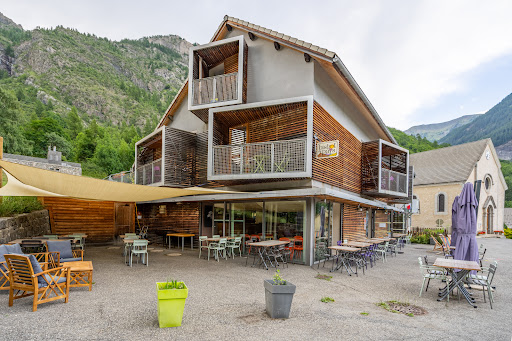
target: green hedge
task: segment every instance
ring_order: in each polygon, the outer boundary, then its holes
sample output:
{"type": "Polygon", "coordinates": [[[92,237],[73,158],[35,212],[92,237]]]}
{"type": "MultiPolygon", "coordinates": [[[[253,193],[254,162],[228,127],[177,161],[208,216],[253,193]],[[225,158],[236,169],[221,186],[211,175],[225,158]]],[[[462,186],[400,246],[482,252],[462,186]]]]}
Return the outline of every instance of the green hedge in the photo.
{"type": "Polygon", "coordinates": [[[506,238],[511,239],[512,239],[512,229],[505,227],[504,230],[504,234],[506,238]]]}
{"type": "Polygon", "coordinates": [[[421,233],[413,235],[411,238],[411,243],[425,244],[429,244],[430,242],[430,237],[436,238],[442,245],[442,241],[438,235],[446,232],[445,231],[444,229],[426,229],[421,232],[421,233]]]}
{"type": "Polygon", "coordinates": [[[38,201],[36,197],[3,197],[2,203],[0,205],[0,217],[6,217],[13,216],[17,214],[28,213],[34,211],[43,209],[43,206],[40,201],[38,201]]]}

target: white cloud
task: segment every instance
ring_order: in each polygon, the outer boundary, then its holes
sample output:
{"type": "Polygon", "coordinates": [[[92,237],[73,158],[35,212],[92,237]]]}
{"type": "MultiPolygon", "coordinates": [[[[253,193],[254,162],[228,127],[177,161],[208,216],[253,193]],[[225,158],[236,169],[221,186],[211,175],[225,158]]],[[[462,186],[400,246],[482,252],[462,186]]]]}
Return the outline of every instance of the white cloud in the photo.
{"type": "Polygon", "coordinates": [[[418,118],[417,112],[422,108],[434,106],[445,96],[464,92],[468,84],[465,75],[480,66],[512,52],[512,21],[509,17],[512,12],[512,1],[494,1],[490,2],[453,0],[421,1],[392,0],[384,1],[273,1],[246,2],[231,0],[182,2],[149,0],[145,1],[111,1],[97,0],[81,1],[55,0],[47,2],[18,1],[2,4],[4,14],[28,28],[62,25],[114,39],[160,34],[178,34],[193,42],[205,43],[209,40],[225,13],[314,43],[337,52],[387,124],[404,129],[413,124],[431,122],[432,118],[418,118]]]}

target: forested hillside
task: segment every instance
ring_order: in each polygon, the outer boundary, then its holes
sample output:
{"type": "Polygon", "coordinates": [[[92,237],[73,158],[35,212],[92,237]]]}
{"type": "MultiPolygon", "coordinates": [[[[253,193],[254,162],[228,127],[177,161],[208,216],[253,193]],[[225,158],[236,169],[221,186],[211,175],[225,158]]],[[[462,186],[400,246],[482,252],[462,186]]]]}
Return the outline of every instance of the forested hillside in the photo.
{"type": "Polygon", "coordinates": [[[158,36],[117,42],[64,28],[25,30],[0,14],[0,136],[4,136],[4,151],[8,153],[45,157],[48,145],[56,145],[66,159],[83,163],[83,174],[99,177],[131,168],[134,157],[134,142],[153,130],[167,107],[187,76],[188,49],[191,44],[176,36],[158,36]]]}
{"type": "Polygon", "coordinates": [[[491,138],[495,146],[500,146],[512,140],[512,94],[510,94],[483,115],[480,116],[470,123],[453,130],[439,141],[443,143],[458,144],[479,140],[486,138],[491,138]]]}
{"type": "Polygon", "coordinates": [[[406,133],[394,128],[388,127],[388,128],[400,146],[409,150],[410,153],[416,153],[436,149],[446,147],[451,145],[447,144],[448,143],[440,144],[436,141],[432,142],[425,137],[421,137],[419,134],[415,136],[406,134],[406,133]]]}

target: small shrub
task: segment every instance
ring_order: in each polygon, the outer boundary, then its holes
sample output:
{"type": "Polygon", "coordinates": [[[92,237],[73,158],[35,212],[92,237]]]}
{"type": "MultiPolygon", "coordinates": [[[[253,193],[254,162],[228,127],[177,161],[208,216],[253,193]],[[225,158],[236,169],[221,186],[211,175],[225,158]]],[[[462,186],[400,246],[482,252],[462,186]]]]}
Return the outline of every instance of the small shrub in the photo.
{"type": "Polygon", "coordinates": [[[367,316],[370,314],[367,312],[361,312],[360,315],[367,316]]]}
{"type": "Polygon", "coordinates": [[[4,197],[0,206],[0,217],[4,217],[13,216],[17,214],[28,213],[39,210],[43,209],[43,206],[39,200],[35,197],[4,197]]]}
{"type": "Polygon", "coordinates": [[[322,297],[320,301],[324,303],[327,303],[334,302],[336,301],[332,298],[327,296],[323,297],[322,297]]]}
{"type": "Polygon", "coordinates": [[[319,273],[319,274],[316,275],[315,278],[320,279],[327,280],[325,281],[330,281],[332,278],[332,276],[324,275],[319,273]]]}
{"type": "Polygon", "coordinates": [[[184,289],[185,287],[184,282],[179,282],[176,280],[168,279],[166,283],[160,284],[159,290],[175,289],[184,289]]]}
{"type": "Polygon", "coordinates": [[[280,270],[278,269],[277,268],[276,273],[273,277],[273,285],[286,285],[287,283],[287,281],[283,279],[282,278],[280,275],[280,270]]]}

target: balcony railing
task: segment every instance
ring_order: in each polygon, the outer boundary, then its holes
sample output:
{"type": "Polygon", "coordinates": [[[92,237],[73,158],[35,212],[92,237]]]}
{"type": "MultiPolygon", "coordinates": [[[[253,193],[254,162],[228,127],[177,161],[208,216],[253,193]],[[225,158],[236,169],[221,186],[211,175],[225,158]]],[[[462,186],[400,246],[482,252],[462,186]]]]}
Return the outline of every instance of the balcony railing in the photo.
{"type": "Polygon", "coordinates": [[[192,88],[193,90],[193,105],[201,105],[213,103],[230,101],[238,99],[238,72],[226,74],[205,78],[193,80],[192,88]]]}
{"type": "Polygon", "coordinates": [[[288,173],[297,173],[306,171],[306,138],[298,139],[233,145],[221,145],[213,147],[213,175],[250,175],[265,177],[268,175],[271,177],[277,175],[281,176],[288,173]]]}
{"type": "Polygon", "coordinates": [[[405,174],[385,169],[381,169],[381,189],[385,191],[398,192],[396,193],[407,194],[407,174],[405,174]]]}
{"type": "Polygon", "coordinates": [[[125,171],[118,173],[109,175],[108,177],[104,178],[104,180],[107,180],[116,182],[129,183],[133,183],[134,177],[134,173],[131,171],[125,171]]]}
{"type": "Polygon", "coordinates": [[[158,159],[150,163],[137,167],[137,184],[146,185],[157,183],[161,182],[162,178],[162,159],[158,159]]]}

